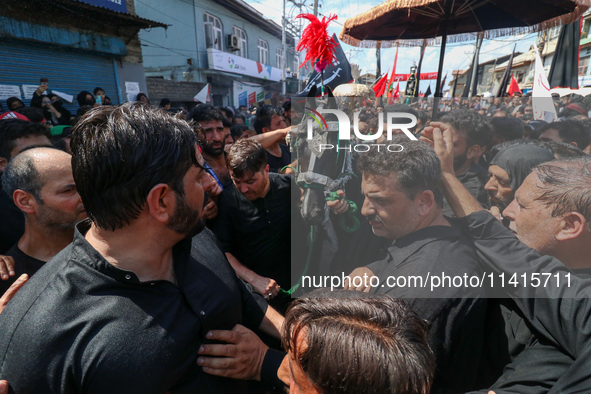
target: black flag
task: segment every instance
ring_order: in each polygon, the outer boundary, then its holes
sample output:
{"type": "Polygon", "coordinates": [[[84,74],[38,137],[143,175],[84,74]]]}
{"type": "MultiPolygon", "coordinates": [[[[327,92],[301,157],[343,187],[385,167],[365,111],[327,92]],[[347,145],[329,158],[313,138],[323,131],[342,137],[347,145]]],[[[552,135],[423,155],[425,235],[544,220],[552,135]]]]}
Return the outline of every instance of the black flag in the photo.
{"type": "Polygon", "coordinates": [[[432,93],[430,86],[430,83],[429,85],[426,92],[425,92],[424,96],[425,98],[430,96],[432,93]]]}
{"type": "Polygon", "coordinates": [[[414,94],[414,97],[419,97],[420,81],[420,77],[422,70],[422,63],[426,47],[426,40],[424,40],[421,49],[419,63],[417,68],[416,77],[416,86],[414,94]]]}
{"type": "MultiPolygon", "coordinates": [[[[472,75],[474,71],[474,61],[473,61],[468,72],[465,86],[461,97],[469,97],[470,87],[470,86],[472,79],[472,75]]],[[[456,82],[457,80],[459,78],[456,78],[456,82]]]]}
{"type": "MultiPolygon", "coordinates": [[[[338,85],[345,84],[352,82],[353,79],[351,71],[351,67],[342,48],[341,44],[337,38],[335,33],[332,38],[337,42],[336,53],[336,61],[331,64],[329,64],[323,73],[324,85],[330,87],[333,91],[338,85]]],[[[308,79],[309,81],[307,85],[302,92],[295,96],[297,97],[306,97],[312,86],[317,86],[317,94],[321,95],[321,75],[315,69],[310,75],[308,79]]]]}
{"type": "Polygon", "coordinates": [[[501,79],[499,88],[497,92],[496,97],[504,97],[504,95],[508,88],[511,81],[511,77],[512,77],[511,71],[516,44],[515,45],[513,51],[508,62],[507,67],[501,79]]]}
{"type": "Polygon", "coordinates": [[[562,27],[558,40],[552,62],[548,80],[550,88],[558,87],[575,89],[579,89],[578,80],[579,46],[580,38],[580,18],[577,21],[562,27]]]}

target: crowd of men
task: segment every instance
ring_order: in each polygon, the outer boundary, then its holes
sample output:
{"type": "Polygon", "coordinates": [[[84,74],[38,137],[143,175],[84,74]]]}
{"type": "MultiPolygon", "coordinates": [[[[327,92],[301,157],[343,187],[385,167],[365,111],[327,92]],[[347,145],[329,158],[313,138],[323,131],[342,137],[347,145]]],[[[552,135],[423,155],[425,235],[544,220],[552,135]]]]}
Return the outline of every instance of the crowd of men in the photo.
{"type": "MultiPolygon", "coordinates": [[[[389,126],[378,113],[405,112],[416,116],[415,142],[402,132],[389,141],[403,148],[396,152],[376,149],[352,155],[352,180],[325,202],[326,219],[337,222],[357,205],[365,219],[355,234],[334,231],[341,253],[335,252],[330,274],[349,274],[343,290],[305,290],[293,300],[292,243],[300,239],[292,228],[304,188],[292,175],[302,167],[287,143],[303,116],[288,100],[282,107],[261,104],[254,113],[201,104],[188,111],[175,110],[165,99],[157,109],[147,99],[114,107],[99,92],[81,92],[79,100],[96,101],[58,132],[53,131],[64,114],[43,91],[36,93],[30,105],[47,102],[45,122],[32,120],[21,111],[0,115],[0,277],[0,375],[15,392],[139,392],[246,392],[339,393],[546,393],[585,392],[591,383],[588,324],[591,263],[591,123],[587,123],[583,97],[557,102],[560,119],[552,123],[530,120],[528,97],[498,98],[484,109],[477,98],[445,107],[436,119],[428,119],[428,103],[367,107],[359,114],[361,132],[372,134],[389,126]],[[485,286],[386,286],[390,277],[485,277],[506,274],[506,283],[491,282],[485,286]],[[544,272],[560,278],[543,285],[531,285],[544,272]],[[525,278],[520,286],[507,285],[514,273],[525,278]],[[378,278],[379,287],[356,279],[378,278]],[[371,244],[370,258],[357,256],[371,244]]],[[[305,241],[296,248],[310,250],[312,264],[322,260],[305,241]]],[[[0,381],[0,393],[9,387],[0,381]]]]}

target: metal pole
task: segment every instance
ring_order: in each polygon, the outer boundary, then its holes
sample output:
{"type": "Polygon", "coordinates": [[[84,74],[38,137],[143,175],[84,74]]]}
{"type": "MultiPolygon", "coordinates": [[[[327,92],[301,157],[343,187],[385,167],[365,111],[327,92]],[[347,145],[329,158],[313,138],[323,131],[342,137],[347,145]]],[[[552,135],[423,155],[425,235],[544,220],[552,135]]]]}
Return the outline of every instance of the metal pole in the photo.
{"type": "Polygon", "coordinates": [[[318,16],[318,0],[314,0],[314,12],[313,12],[316,17],[318,16]]]}
{"type": "Polygon", "coordinates": [[[478,77],[478,65],[479,53],[483,39],[483,33],[482,36],[479,32],[477,40],[475,51],[473,59],[473,65],[474,65],[470,83],[470,88],[468,98],[470,98],[476,94],[475,90],[477,90],[475,85],[478,77]]]}
{"type": "MultiPolygon", "coordinates": [[[[442,90],[441,83],[443,67],[445,52],[447,36],[447,30],[445,26],[442,36],[440,54],[440,59],[438,68],[437,81],[436,91],[433,106],[432,119],[435,119],[438,111],[438,106],[440,99],[442,96],[442,90]]],[[[446,22],[444,19],[443,23],[446,24],[446,22]]]]}
{"type": "Polygon", "coordinates": [[[285,96],[286,94],[286,60],[287,56],[286,35],[286,20],[285,16],[286,6],[286,0],[283,0],[283,6],[282,29],[282,95],[285,96]]]}

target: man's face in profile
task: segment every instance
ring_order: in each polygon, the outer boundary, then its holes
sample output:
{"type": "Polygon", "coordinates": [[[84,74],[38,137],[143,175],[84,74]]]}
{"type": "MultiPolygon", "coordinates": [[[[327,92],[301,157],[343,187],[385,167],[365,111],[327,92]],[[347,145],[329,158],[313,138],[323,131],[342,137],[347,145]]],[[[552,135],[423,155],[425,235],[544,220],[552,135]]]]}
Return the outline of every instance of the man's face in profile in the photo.
{"type": "MultiPolygon", "coordinates": [[[[288,354],[288,359],[290,375],[290,382],[289,393],[292,394],[322,394],[312,383],[307,377],[298,360],[296,360],[294,354],[290,351],[288,354]]],[[[298,333],[295,343],[297,349],[297,353],[300,354],[306,350],[307,346],[305,338],[305,329],[304,329],[298,333]]]]}
{"type": "MultiPolygon", "coordinates": [[[[173,215],[167,225],[168,228],[180,234],[185,235],[185,238],[191,238],[201,232],[205,228],[205,223],[202,219],[203,209],[208,200],[206,196],[205,190],[209,188],[214,180],[209,173],[202,168],[192,165],[186,173],[183,179],[184,193],[182,194],[175,192],[176,207],[173,215]]],[[[200,167],[204,165],[203,159],[196,146],[196,154],[200,167]]]]}

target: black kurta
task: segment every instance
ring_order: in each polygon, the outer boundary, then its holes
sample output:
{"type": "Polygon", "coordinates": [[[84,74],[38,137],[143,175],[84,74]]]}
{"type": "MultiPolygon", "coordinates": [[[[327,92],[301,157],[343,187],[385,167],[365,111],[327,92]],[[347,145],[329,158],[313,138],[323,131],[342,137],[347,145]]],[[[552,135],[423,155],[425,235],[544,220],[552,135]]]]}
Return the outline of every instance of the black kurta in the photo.
{"type": "Polygon", "coordinates": [[[178,243],[173,250],[174,267],[179,286],[167,281],[140,282],[133,272],[119,269],[107,262],[83,237],[89,222],[83,222],[77,226],[74,242],[43,266],[19,292],[0,316],[0,377],[7,379],[16,392],[49,393],[205,393],[214,392],[236,393],[245,391],[245,382],[206,375],[196,363],[199,346],[207,341],[205,335],[210,329],[230,329],[240,322],[251,329],[260,326],[264,313],[235,274],[222,253],[212,241],[212,235],[206,230],[193,239],[178,243]]]}

